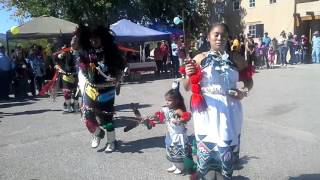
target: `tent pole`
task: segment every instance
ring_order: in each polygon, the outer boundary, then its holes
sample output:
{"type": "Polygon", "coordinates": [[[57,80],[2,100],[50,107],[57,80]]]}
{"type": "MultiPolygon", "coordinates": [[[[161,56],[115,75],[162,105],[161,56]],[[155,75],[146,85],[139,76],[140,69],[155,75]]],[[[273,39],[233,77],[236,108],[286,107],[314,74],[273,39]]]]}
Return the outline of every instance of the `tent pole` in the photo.
{"type": "Polygon", "coordinates": [[[140,62],[142,62],[142,45],[140,43],[140,62]]]}
{"type": "Polygon", "coordinates": [[[170,37],[168,40],[169,54],[171,62],[172,62],[172,45],[171,47],[172,41],[170,37]]]}
{"type": "Polygon", "coordinates": [[[145,41],[143,45],[143,50],[142,54],[143,62],[147,61],[146,60],[145,53],[145,41]]]}

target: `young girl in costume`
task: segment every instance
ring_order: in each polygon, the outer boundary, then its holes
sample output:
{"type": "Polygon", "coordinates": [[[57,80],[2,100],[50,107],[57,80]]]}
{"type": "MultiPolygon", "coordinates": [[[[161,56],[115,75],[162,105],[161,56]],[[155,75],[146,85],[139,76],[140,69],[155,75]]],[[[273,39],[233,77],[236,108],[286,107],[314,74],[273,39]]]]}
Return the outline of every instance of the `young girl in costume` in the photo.
{"type": "Polygon", "coordinates": [[[177,86],[175,88],[170,90],[165,94],[165,98],[166,104],[160,111],[155,114],[156,118],[161,123],[166,123],[167,127],[167,131],[165,140],[167,159],[172,163],[171,167],[167,169],[168,172],[172,172],[175,174],[181,174],[185,170],[184,165],[184,161],[189,157],[190,153],[189,154],[190,148],[187,133],[186,123],[190,120],[191,114],[186,111],[186,107],[184,103],[184,100],[177,86]]]}
{"type": "Polygon", "coordinates": [[[273,47],[274,46],[270,46],[268,51],[268,55],[269,65],[272,70],[274,68],[274,64],[275,58],[276,53],[273,47]]]}

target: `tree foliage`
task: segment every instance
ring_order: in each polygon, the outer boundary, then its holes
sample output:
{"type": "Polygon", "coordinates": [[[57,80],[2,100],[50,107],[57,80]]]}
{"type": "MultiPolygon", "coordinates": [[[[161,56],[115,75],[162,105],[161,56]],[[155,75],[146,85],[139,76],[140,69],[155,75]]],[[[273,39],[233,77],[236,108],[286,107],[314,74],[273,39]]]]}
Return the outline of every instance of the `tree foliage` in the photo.
{"type": "Polygon", "coordinates": [[[42,16],[43,15],[47,15],[65,19],[77,23],[84,22],[86,23],[99,22],[103,23],[106,19],[107,12],[111,6],[112,0],[72,0],[68,1],[64,0],[18,0],[20,1],[14,0],[0,0],[1,3],[5,5],[5,7],[10,8],[16,8],[16,12],[14,15],[19,18],[34,17],[42,16]]]}
{"type": "Polygon", "coordinates": [[[164,20],[175,16],[184,8],[185,2],[184,0],[164,0],[160,1],[146,0],[67,0],[26,0],[0,0],[0,3],[4,5],[7,8],[16,8],[17,10],[15,16],[19,18],[36,17],[43,15],[48,15],[73,21],[76,23],[84,22],[88,23],[97,22],[105,22],[108,20],[112,22],[122,18],[127,18],[135,20],[140,20],[144,17],[153,18],[157,18],[164,20]]]}
{"type": "Polygon", "coordinates": [[[15,8],[16,10],[15,17],[22,19],[29,17],[37,17],[43,15],[48,15],[68,20],[77,23],[98,24],[96,23],[106,24],[110,24],[115,22],[120,19],[125,18],[144,24],[155,22],[160,22],[168,25],[173,24],[173,17],[180,16],[184,13],[185,19],[186,31],[190,34],[191,32],[197,34],[200,32],[205,32],[214,16],[214,4],[217,0],[0,0],[0,3],[7,8],[15,8]]]}

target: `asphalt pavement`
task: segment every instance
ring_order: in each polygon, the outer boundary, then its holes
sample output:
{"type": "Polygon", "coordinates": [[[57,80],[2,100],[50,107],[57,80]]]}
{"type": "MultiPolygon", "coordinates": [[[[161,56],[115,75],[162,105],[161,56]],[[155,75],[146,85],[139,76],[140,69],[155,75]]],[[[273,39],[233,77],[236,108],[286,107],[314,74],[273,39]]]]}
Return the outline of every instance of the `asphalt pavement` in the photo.
{"type": "MultiPolygon", "coordinates": [[[[128,132],[123,132],[124,126],[134,123],[131,119],[134,115],[130,108],[130,103],[140,103],[139,108],[143,115],[149,115],[160,109],[164,102],[164,94],[171,86],[172,79],[150,80],[126,83],[122,86],[121,93],[116,100],[116,130],[118,142],[118,150],[110,154],[103,153],[105,138],[97,149],[91,149],[90,144],[90,135],[81,120],[79,114],[62,114],[63,96],[58,97],[57,102],[52,102],[47,98],[38,98],[33,100],[0,102],[0,180],[51,180],[62,179],[71,180],[106,179],[110,180],[137,179],[166,179],[188,179],[188,176],[170,174],[165,171],[170,165],[165,156],[164,141],[165,125],[159,125],[151,130],[147,130],[145,126],[140,126],[128,132]]],[[[254,87],[247,98],[242,101],[244,112],[244,122],[242,132],[240,162],[234,173],[234,179],[271,180],[320,180],[320,91],[320,65],[316,65],[298,65],[266,70],[262,70],[254,75],[254,87]]],[[[181,90],[185,97],[186,104],[188,104],[190,94],[181,90]]],[[[193,134],[192,121],[188,126],[189,134],[193,134]]]]}

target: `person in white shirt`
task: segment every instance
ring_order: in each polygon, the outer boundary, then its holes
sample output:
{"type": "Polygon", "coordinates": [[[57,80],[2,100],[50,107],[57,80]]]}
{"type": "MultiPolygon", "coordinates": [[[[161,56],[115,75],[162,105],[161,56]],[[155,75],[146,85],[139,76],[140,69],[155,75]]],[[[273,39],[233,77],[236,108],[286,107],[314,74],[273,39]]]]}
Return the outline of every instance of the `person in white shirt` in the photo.
{"type": "Polygon", "coordinates": [[[176,42],[176,40],[175,38],[171,45],[172,55],[171,62],[172,60],[173,71],[173,75],[176,79],[179,75],[178,71],[179,67],[179,62],[178,49],[179,51],[178,46],[176,42]]]}
{"type": "Polygon", "coordinates": [[[278,40],[278,44],[280,56],[280,61],[282,66],[285,65],[287,65],[286,57],[288,52],[288,39],[287,39],[285,31],[282,31],[280,35],[280,38],[278,40]]]}

